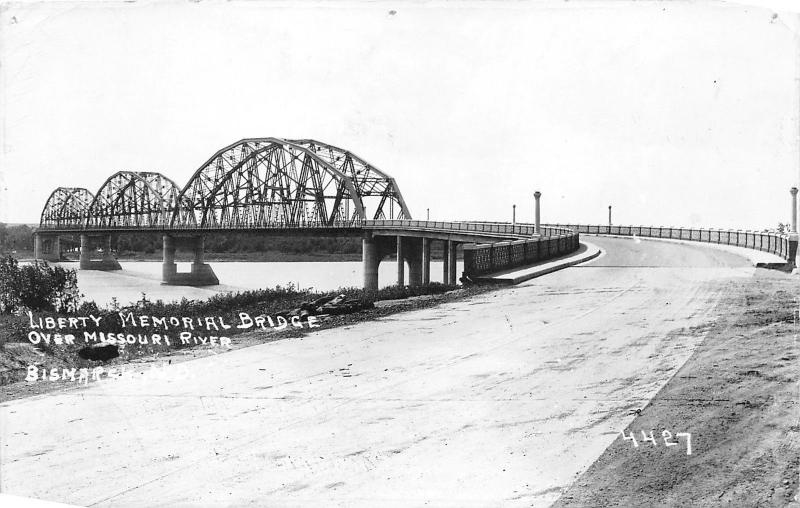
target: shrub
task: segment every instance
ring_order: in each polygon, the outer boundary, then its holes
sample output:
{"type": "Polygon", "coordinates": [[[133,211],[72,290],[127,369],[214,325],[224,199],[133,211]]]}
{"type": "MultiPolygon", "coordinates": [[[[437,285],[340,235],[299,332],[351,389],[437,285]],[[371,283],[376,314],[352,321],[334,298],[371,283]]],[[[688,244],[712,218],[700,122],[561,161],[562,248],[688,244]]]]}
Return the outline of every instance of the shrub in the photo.
{"type": "Polygon", "coordinates": [[[77,274],[74,269],[68,270],[58,266],[50,266],[46,262],[36,261],[28,265],[19,266],[17,260],[8,255],[0,259],[0,313],[13,313],[22,307],[40,311],[74,312],[79,305],[81,296],[77,286],[77,274]]]}

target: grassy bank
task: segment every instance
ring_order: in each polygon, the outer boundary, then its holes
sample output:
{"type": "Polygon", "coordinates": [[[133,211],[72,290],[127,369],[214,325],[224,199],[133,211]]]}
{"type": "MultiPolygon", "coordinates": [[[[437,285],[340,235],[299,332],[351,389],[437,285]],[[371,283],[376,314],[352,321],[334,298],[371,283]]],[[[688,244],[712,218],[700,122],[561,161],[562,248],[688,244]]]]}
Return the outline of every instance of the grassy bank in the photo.
{"type": "MultiPolygon", "coordinates": [[[[29,384],[24,381],[27,365],[34,364],[40,368],[93,368],[97,366],[109,366],[196,354],[216,354],[228,349],[191,343],[183,344],[175,339],[180,331],[191,331],[197,335],[224,335],[221,331],[191,330],[181,325],[167,332],[173,339],[171,344],[126,344],[120,351],[120,356],[106,363],[84,359],[78,356],[78,351],[87,346],[83,332],[150,334],[164,334],[164,329],[157,326],[125,328],[120,325],[119,313],[141,316],[204,318],[221,318],[228,324],[238,324],[238,314],[243,311],[251,316],[267,315],[273,318],[312,300],[331,295],[343,295],[362,304],[365,309],[351,314],[331,315],[319,319],[316,330],[352,324],[407,310],[426,307],[491,290],[491,286],[473,287],[465,289],[434,283],[428,286],[408,287],[394,286],[371,292],[356,288],[344,288],[331,292],[320,293],[279,287],[270,289],[218,295],[207,300],[183,300],[179,302],[153,302],[144,298],[135,305],[124,308],[99,308],[92,303],[84,304],[74,316],[92,315],[101,319],[101,326],[96,326],[90,319],[85,327],[52,330],[62,333],[73,333],[76,337],[74,345],[60,344],[31,344],[27,336],[31,329],[29,316],[0,316],[0,368],[6,369],[5,386],[0,387],[0,401],[60,389],[70,389],[70,383],[41,383],[29,384]],[[374,308],[373,303],[392,301],[374,308]]],[[[231,340],[231,347],[235,349],[286,338],[302,336],[311,330],[305,321],[302,327],[288,326],[282,329],[269,327],[265,330],[255,328],[241,329],[234,327],[223,331],[231,340]]],[[[66,314],[46,313],[34,313],[35,323],[38,319],[70,317],[66,314]]]]}

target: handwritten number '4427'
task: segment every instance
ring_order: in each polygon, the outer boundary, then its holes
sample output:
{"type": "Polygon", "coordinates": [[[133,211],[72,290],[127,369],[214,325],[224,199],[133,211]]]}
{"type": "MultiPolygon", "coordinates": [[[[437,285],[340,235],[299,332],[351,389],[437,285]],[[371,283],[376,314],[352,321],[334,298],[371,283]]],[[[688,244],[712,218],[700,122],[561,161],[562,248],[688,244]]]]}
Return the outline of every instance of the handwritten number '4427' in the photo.
{"type": "MultiPolygon", "coordinates": [[[[669,447],[678,445],[679,443],[672,440],[673,438],[672,433],[667,430],[663,430],[662,435],[665,446],[669,447]]],[[[675,434],[676,438],[686,438],[686,445],[687,455],[691,455],[692,453],[691,433],[679,433],[681,432],[675,434]]],[[[654,446],[658,446],[657,441],[651,430],[648,436],[642,429],[641,434],[641,439],[642,443],[650,442],[654,446]]],[[[626,436],[624,430],[621,433],[623,440],[631,441],[634,448],[639,448],[639,443],[636,438],[633,431],[631,431],[630,435],[626,436]]]]}

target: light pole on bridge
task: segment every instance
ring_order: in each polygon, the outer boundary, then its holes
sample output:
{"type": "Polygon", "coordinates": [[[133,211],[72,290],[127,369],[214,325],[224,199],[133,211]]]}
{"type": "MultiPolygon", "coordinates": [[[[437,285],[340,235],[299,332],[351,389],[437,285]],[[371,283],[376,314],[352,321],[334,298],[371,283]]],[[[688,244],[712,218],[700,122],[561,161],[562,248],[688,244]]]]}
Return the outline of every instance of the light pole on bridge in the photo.
{"type": "MultiPolygon", "coordinates": [[[[797,201],[798,187],[791,187],[790,192],[792,199],[791,224],[789,234],[789,256],[795,267],[797,266],[797,252],[798,238],[797,227],[798,229],[797,220],[798,209],[797,206],[797,201]]],[[[793,272],[794,274],[796,272],[796,268],[793,272]]]]}
{"type": "Polygon", "coordinates": [[[612,205],[608,205],[608,225],[611,226],[612,224],[612,214],[611,216],[612,210],[612,205]]]}
{"type": "Polygon", "coordinates": [[[540,234],[540,202],[541,192],[535,190],[534,194],[535,202],[535,234],[540,234]]]}
{"type": "Polygon", "coordinates": [[[512,225],[515,226],[516,222],[516,206],[514,203],[512,206],[512,225]]]}

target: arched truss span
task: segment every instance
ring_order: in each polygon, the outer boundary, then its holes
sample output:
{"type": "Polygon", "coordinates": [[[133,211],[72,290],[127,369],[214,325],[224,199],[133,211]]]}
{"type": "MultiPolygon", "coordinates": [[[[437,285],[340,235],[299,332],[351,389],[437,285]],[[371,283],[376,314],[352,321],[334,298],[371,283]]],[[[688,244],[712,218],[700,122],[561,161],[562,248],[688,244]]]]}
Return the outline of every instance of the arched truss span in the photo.
{"type": "Polygon", "coordinates": [[[373,166],[355,154],[338,147],[311,139],[289,140],[289,142],[306,148],[351,179],[369,217],[375,219],[411,219],[409,211],[394,179],[373,166]]]}
{"type": "Polygon", "coordinates": [[[86,223],[86,227],[163,227],[168,226],[175,211],[180,190],[172,180],[156,172],[141,172],[121,171],[110,177],[100,188],[90,206],[86,223]]]}
{"type": "Polygon", "coordinates": [[[64,227],[68,228],[72,227],[77,228],[83,227],[88,213],[89,208],[94,197],[87,189],[83,188],[59,187],[52,192],[43,209],[40,219],[40,225],[43,227],[64,227]]]}
{"type": "Polygon", "coordinates": [[[180,194],[178,211],[174,218],[173,226],[190,227],[308,227],[345,226],[367,218],[411,218],[394,180],[348,152],[310,140],[289,141],[277,138],[255,138],[242,140],[220,150],[198,169],[180,194]],[[365,199],[375,201],[374,208],[365,208],[365,199]]]}

